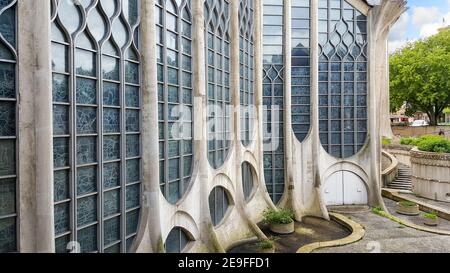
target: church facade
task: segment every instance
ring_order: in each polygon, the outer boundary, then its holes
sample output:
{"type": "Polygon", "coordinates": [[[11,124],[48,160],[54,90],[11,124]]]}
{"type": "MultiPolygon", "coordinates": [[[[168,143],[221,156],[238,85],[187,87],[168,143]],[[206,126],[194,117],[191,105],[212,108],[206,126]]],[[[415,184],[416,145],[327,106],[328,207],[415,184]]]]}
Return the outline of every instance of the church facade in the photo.
{"type": "Polygon", "coordinates": [[[0,5],[0,252],[224,252],[241,241],[262,236],[258,225],[266,208],[285,207],[294,210],[297,222],[307,215],[329,219],[328,207],[344,205],[381,205],[381,136],[389,136],[388,58],[387,41],[390,28],[405,9],[405,1],[319,0],[49,0],[42,1],[4,0],[0,5]]]}

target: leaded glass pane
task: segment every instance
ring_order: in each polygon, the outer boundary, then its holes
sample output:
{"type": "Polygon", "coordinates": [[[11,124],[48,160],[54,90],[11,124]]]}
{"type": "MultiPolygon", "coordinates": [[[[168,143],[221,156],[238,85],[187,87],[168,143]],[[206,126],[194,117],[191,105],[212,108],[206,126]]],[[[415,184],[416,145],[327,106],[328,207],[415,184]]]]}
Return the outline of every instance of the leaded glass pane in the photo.
{"type": "Polygon", "coordinates": [[[127,236],[131,234],[133,234],[137,232],[137,230],[139,222],[139,210],[134,210],[132,211],[127,213],[126,216],[126,232],[127,236]]]}
{"type": "Polygon", "coordinates": [[[13,218],[8,218],[0,219],[0,253],[5,253],[12,252],[16,251],[17,247],[16,234],[16,218],[12,217],[13,218]]]}
{"type": "Polygon", "coordinates": [[[97,225],[93,225],[93,226],[88,227],[78,231],[77,235],[78,239],[78,243],[80,244],[82,254],[83,253],[85,253],[97,251],[97,225]]]}
{"type": "Polygon", "coordinates": [[[54,201],[57,202],[68,199],[70,198],[69,185],[69,171],[65,170],[60,170],[62,171],[55,171],[54,174],[54,201]]]}
{"type": "Polygon", "coordinates": [[[120,192],[117,190],[113,190],[104,193],[104,209],[103,207],[104,212],[104,216],[106,217],[120,212],[120,192]]]}
{"type": "Polygon", "coordinates": [[[77,163],[80,164],[87,164],[95,162],[97,157],[96,152],[97,142],[95,137],[81,137],[77,139],[77,163]]]}
{"type": "Polygon", "coordinates": [[[81,227],[85,225],[90,224],[97,221],[97,209],[96,205],[97,201],[97,197],[95,196],[87,196],[89,197],[85,197],[78,200],[77,209],[77,227],[81,227]]]}
{"type": "Polygon", "coordinates": [[[0,216],[14,214],[16,210],[16,179],[1,179],[0,182],[0,216]]]}
{"type": "Polygon", "coordinates": [[[104,222],[104,243],[105,245],[109,245],[119,240],[120,240],[120,219],[119,217],[115,217],[104,222]]]}
{"type": "Polygon", "coordinates": [[[56,205],[54,209],[55,225],[55,235],[57,235],[61,234],[70,230],[70,216],[69,212],[70,208],[69,203],[65,203],[57,205],[56,205]]]}
{"type": "Polygon", "coordinates": [[[88,167],[78,168],[77,173],[77,195],[80,196],[90,193],[95,192],[97,188],[96,182],[97,180],[97,169],[95,166],[92,166],[88,167]]]}
{"type": "Polygon", "coordinates": [[[126,189],[126,208],[129,209],[134,208],[139,206],[140,202],[140,184],[132,184],[134,185],[127,186],[126,189]]]}
{"type": "Polygon", "coordinates": [[[16,132],[15,133],[16,127],[16,119],[15,114],[16,116],[15,102],[4,101],[0,101],[0,136],[14,136],[16,132]]]}
{"type": "Polygon", "coordinates": [[[15,86],[16,88],[15,79],[15,68],[14,64],[0,62],[0,98],[14,98],[16,97],[16,93],[15,86]]]}

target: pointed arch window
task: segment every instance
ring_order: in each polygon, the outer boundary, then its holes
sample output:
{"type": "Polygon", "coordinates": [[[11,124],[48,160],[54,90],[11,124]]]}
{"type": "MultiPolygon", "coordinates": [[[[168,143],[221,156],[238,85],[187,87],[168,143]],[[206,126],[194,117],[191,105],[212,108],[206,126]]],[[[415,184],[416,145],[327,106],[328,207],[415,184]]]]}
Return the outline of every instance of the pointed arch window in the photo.
{"type": "Polygon", "coordinates": [[[311,31],[310,20],[310,0],[294,0],[291,6],[291,39],[292,49],[291,66],[291,90],[292,128],[296,137],[300,142],[304,141],[310,131],[311,119],[310,74],[311,76],[310,65],[310,37],[311,31]]]}
{"type": "Polygon", "coordinates": [[[283,1],[278,1],[281,3],[274,4],[275,1],[268,0],[264,0],[263,11],[263,85],[264,129],[265,133],[264,138],[264,175],[267,190],[274,203],[278,203],[284,192],[284,128],[284,67],[284,58],[283,41],[284,37],[283,33],[284,25],[283,1]]]}
{"type": "Polygon", "coordinates": [[[140,212],[141,180],[140,105],[139,30],[139,12],[137,0],[121,0],[109,1],[82,1],[80,6],[70,1],[53,1],[52,38],[53,116],[54,137],[53,142],[54,164],[54,209],[55,247],[57,252],[66,252],[68,243],[74,241],[79,243],[82,252],[124,252],[129,251],[136,235],[140,212]]]}
{"type": "Polygon", "coordinates": [[[17,7],[17,0],[0,1],[0,108],[0,253],[11,252],[16,252],[18,249],[18,214],[17,203],[18,197],[17,152],[17,91],[17,86],[16,82],[17,72],[17,25],[16,21],[17,7]]]}
{"type": "Polygon", "coordinates": [[[207,97],[207,101],[208,155],[208,159],[212,167],[217,169],[223,165],[228,155],[231,141],[231,127],[230,123],[231,118],[230,107],[231,103],[230,82],[230,43],[229,26],[230,22],[229,1],[225,0],[208,0],[204,2],[205,18],[205,47],[207,63],[206,83],[207,97]]]}
{"type": "Polygon", "coordinates": [[[329,154],[338,158],[346,158],[352,156],[362,149],[367,137],[367,99],[368,95],[367,78],[367,17],[344,0],[319,0],[319,120],[320,138],[322,145],[329,154]]]}
{"type": "Polygon", "coordinates": [[[254,88],[254,9],[254,0],[240,0],[239,5],[239,18],[240,40],[240,53],[239,57],[240,61],[240,95],[241,117],[241,140],[243,145],[246,146],[251,143],[255,127],[256,114],[254,88]]]}
{"type": "Polygon", "coordinates": [[[186,191],[191,181],[193,154],[193,138],[192,134],[193,122],[193,116],[192,49],[192,28],[191,1],[159,0],[156,5],[155,14],[157,38],[157,64],[159,108],[159,142],[160,164],[160,185],[162,193],[170,203],[175,203],[181,199],[186,191]]]}

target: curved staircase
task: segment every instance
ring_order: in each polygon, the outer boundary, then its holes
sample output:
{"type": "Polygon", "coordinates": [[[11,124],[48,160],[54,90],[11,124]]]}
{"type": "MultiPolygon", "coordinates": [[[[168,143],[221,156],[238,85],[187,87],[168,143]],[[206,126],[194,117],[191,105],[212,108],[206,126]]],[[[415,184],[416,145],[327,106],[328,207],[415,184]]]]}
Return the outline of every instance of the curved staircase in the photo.
{"type": "Polygon", "coordinates": [[[398,168],[398,175],[395,181],[391,183],[390,183],[386,186],[391,189],[402,190],[412,191],[411,170],[409,166],[399,163],[398,168]]]}

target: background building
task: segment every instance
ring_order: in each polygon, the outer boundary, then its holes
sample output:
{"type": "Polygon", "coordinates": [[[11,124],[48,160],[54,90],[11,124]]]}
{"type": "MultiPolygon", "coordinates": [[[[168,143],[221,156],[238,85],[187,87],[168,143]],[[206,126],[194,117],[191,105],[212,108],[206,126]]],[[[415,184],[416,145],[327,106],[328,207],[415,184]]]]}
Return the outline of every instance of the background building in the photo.
{"type": "Polygon", "coordinates": [[[381,204],[380,187],[380,138],[388,133],[389,107],[387,64],[387,39],[390,27],[404,10],[404,1],[322,0],[213,0],[201,1],[179,0],[54,0],[44,1],[11,0],[0,3],[0,191],[0,252],[65,252],[69,249],[87,252],[221,252],[241,240],[262,234],[256,224],[266,207],[283,206],[294,209],[298,221],[307,214],[329,219],[327,205],[381,204]]]}

